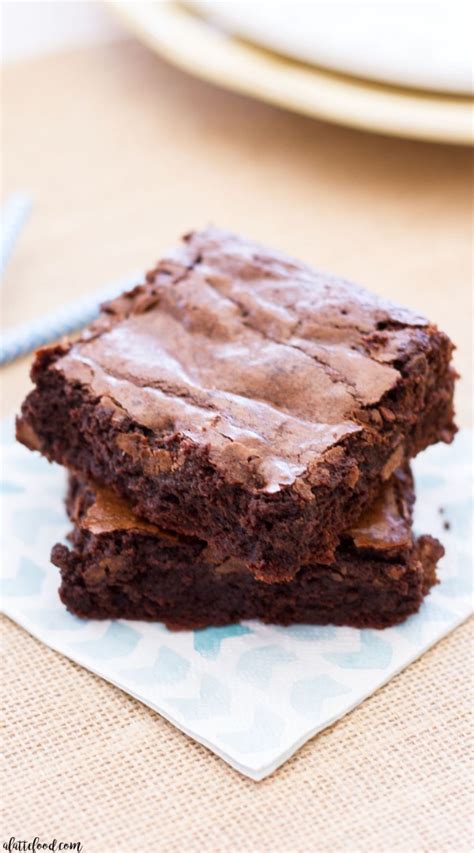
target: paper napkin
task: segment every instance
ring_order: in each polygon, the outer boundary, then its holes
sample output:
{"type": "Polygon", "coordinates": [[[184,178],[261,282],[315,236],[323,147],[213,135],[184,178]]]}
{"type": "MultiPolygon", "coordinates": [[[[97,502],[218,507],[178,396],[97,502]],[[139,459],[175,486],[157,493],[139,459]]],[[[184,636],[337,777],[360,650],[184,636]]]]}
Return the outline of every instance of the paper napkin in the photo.
{"type": "Polygon", "coordinates": [[[290,757],[307,740],[348,712],[468,617],[472,611],[471,558],[472,481],[468,463],[472,457],[472,432],[461,432],[451,446],[438,445],[421,454],[414,464],[417,489],[416,530],[439,537],[447,552],[439,567],[440,584],[430,593],[419,613],[402,625],[382,631],[300,625],[287,628],[263,625],[255,622],[197,631],[170,632],[161,624],[136,621],[83,621],[68,613],[58,599],[58,570],[48,561],[52,545],[64,538],[69,526],[63,507],[65,472],[14,442],[12,422],[3,424],[2,521],[2,549],[3,565],[2,600],[4,612],[38,639],[142,701],[254,781],[264,778],[290,757]]]}

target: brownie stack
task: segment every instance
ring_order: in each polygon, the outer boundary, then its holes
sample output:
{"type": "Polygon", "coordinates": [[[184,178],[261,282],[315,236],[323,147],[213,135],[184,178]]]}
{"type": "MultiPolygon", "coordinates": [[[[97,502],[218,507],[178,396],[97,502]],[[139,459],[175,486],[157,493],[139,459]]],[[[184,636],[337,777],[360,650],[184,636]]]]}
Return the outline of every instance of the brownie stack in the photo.
{"type": "Polygon", "coordinates": [[[353,284],[324,274],[281,254],[215,228],[186,235],[182,245],[148,273],[144,283],[104,306],[98,319],[76,340],[38,350],[31,374],[36,386],[23,404],[17,432],[20,441],[70,469],[66,505],[73,525],[69,547],[57,544],[51,558],[61,571],[60,597],[71,611],[85,617],[159,620],[174,628],[194,628],[254,618],[281,624],[299,622],[379,627],[398,623],[416,610],[436,579],[436,564],[444,549],[433,537],[412,535],[414,492],[409,460],[432,442],[451,441],[454,434],[452,343],[426,319],[378,297],[353,284]]]}

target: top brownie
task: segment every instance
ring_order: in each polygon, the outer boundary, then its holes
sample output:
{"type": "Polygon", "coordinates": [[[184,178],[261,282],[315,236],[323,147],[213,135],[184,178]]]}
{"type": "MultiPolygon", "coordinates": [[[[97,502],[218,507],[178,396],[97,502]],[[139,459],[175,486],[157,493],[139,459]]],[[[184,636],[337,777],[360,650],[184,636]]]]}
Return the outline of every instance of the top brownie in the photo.
{"type": "Polygon", "coordinates": [[[185,236],[183,244],[147,274],[145,283],[102,307],[101,315],[78,339],[38,350],[31,373],[36,386],[24,403],[18,423],[18,439],[46,456],[114,488],[132,501],[135,512],[149,521],[211,541],[216,550],[244,557],[259,578],[270,580],[290,578],[306,562],[331,563],[340,533],[356,520],[394,470],[421,449],[438,440],[450,441],[454,433],[452,343],[423,317],[380,298],[359,287],[229,233],[211,228],[185,236]]]}

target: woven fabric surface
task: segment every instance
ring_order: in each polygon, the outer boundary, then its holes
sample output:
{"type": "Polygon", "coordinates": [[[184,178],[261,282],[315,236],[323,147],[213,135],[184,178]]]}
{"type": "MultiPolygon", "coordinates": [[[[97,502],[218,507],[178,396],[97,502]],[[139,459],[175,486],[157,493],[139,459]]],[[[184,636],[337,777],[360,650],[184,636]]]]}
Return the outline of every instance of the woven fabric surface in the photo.
{"type": "Polygon", "coordinates": [[[315,738],[274,775],[260,783],[248,781],[140,703],[30,638],[23,630],[3,618],[3,697],[7,706],[3,790],[3,842],[6,838],[81,841],[85,853],[96,851],[311,851],[467,851],[472,848],[470,817],[472,810],[472,755],[465,741],[471,710],[472,686],[469,665],[474,619],[464,625],[339,723],[315,738]]]}
{"type": "MultiPolygon", "coordinates": [[[[471,422],[471,320],[470,309],[471,234],[470,151],[384,138],[305,119],[223,91],[178,72],[134,41],[11,64],[3,73],[2,175],[5,194],[27,187],[35,206],[9,263],[2,287],[2,320],[8,327],[25,322],[151,263],[186,230],[211,222],[235,229],[325,268],[358,280],[381,295],[412,306],[443,326],[457,344],[456,364],[463,377],[458,387],[458,422],[465,427],[471,422]]],[[[7,837],[81,840],[84,851],[191,851],[395,851],[466,851],[471,845],[469,814],[472,804],[466,738],[471,703],[469,659],[471,628],[462,626],[343,720],[308,744],[280,770],[259,784],[244,778],[142,705],[38,643],[8,620],[4,620],[2,685],[6,727],[2,792],[2,843],[7,837]]],[[[6,415],[17,411],[28,387],[29,357],[4,368],[1,402],[6,415]]]]}

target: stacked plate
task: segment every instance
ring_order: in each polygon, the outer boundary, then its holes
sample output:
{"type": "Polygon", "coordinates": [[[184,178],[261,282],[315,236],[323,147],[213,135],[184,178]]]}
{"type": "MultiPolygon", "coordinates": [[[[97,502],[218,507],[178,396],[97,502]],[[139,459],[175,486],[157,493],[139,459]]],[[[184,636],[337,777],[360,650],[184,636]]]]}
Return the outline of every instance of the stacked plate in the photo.
{"type": "Polygon", "coordinates": [[[361,2],[357,0],[333,0],[329,2],[245,2],[194,0],[184,5],[170,2],[128,2],[113,0],[112,5],[124,20],[151,47],[177,65],[202,78],[295,111],[347,125],[394,135],[462,144],[473,143],[472,56],[473,7],[466,0],[407,2],[361,2]]]}

